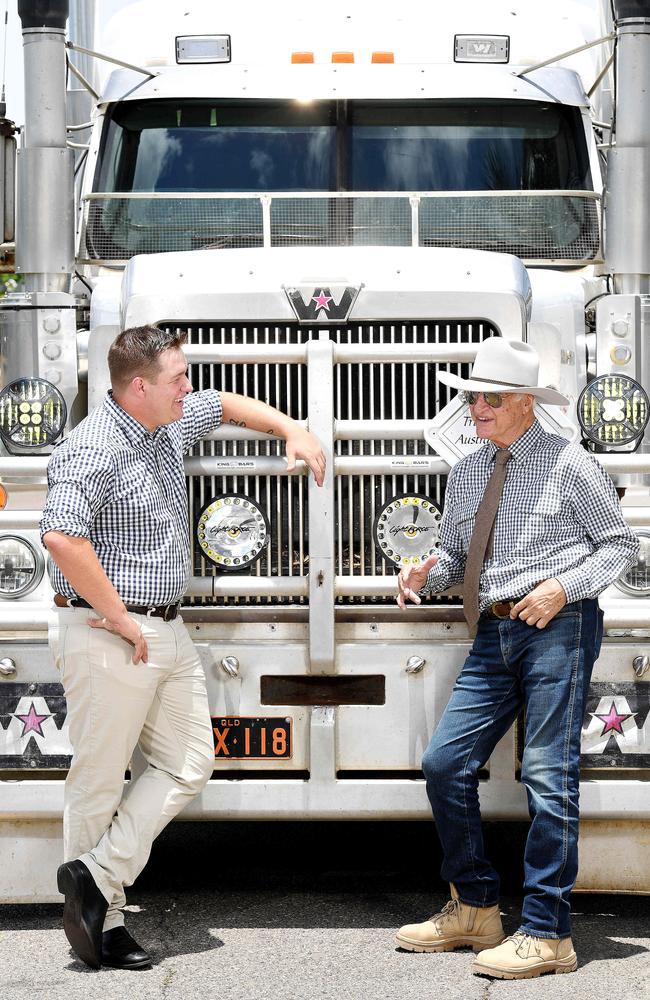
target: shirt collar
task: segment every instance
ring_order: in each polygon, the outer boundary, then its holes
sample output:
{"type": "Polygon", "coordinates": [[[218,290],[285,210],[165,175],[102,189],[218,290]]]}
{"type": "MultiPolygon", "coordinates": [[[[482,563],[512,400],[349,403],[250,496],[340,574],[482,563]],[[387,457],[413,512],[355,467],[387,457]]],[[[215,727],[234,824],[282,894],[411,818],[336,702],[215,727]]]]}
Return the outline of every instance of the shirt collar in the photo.
{"type": "MultiPolygon", "coordinates": [[[[541,425],[536,418],[532,425],[514,442],[507,449],[517,462],[521,462],[529,454],[536,449],[544,433],[541,425]]],[[[488,458],[491,462],[499,449],[491,440],[488,444],[490,451],[488,458]]]]}
{"type": "Polygon", "coordinates": [[[114,398],[111,390],[109,390],[104,401],[104,406],[121,429],[130,443],[136,445],[152,439],[155,435],[151,433],[120,406],[114,398]]]}

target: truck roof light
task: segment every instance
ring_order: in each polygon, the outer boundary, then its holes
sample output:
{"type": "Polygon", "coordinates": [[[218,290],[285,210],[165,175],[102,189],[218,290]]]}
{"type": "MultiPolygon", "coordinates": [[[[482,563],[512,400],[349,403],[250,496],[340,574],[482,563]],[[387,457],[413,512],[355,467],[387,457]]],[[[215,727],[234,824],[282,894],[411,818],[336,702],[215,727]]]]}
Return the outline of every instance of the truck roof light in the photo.
{"type": "Polygon", "coordinates": [[[371,63],[376,64],[390,64],[394,63],[394,53],[386,51],[377,51],[372,53],[371,63]]]}
{"type": "Polygon", "coordinates": [[[472,62],[507,63],[509,59],[509,46],[510,40],[509,36],[493,35],[475,35],[455,35],[454,62],[472,62]]]}
{"type": "Polygon", "coordinates": [[[291,64],[314,64],[314,52],[301,51],[303,52],[293,52],[291,58],[291,64]]]}
{"type": "Polygon", "coordinates": [[[227,63],[231,61],[231,35],[194,35],[190,36],[176,36],[176,60],[178,64],[207,63],[227,63]]]}
{"type": "Polygon", "coordinates": [[[332,53],[332,57],[331,59],[332,63],[354,63],[355,60],[353,52],[338,51],[332,53]]]}

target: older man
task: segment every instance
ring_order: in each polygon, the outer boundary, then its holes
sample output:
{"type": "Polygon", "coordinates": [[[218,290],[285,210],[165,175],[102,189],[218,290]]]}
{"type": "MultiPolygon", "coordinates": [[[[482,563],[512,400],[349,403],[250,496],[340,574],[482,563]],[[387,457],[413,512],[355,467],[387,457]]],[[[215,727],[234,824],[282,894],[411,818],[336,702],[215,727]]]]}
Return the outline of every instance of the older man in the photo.
{"type": "Polygon", "coordinates": [[[615,489],[601,465],[583,450],[543,430],[534,414],[535,399],[558,406],[569,402],[556,391],[538,385],[538,356],[527,344],[493,337],[480,345],[469,382],[445,372],[439,379],[463,391],[478,435],[487,444],[457,463],[449,477],[438,552],[419,567],[403,570],[398,576],[398,606],[420,602],[419,594],[442,590],[463,580],[465,616],[477,635],[421,764],[444,855],[441,875],[451,883],[451,900],[429,920],[400,928],[397,943],[407,950],[439,952],[470,945],[478,953],[473,972],[506,979],[575,971],[578,962],[570,937],[570,895],[577,873],[580,732],[591,673],[602,639],[602,616],[596,598],[629,564],[639,548],[636,536],[625,523],[615,489]],[[525,851],[525,891],[520,929],[505,941],[499,912],[499,877],[483,852],[477,773],[523,708],[525,721],[521,779],[526,789],[531,823],[525,851]]]}
{"type": "Polygon", "coordinates": [[[110,348],[108,358],[112,389],[103,402],[55,450],[48,465],[49,490],[41,524],[42,536],[52,558],[50,569],[58,620],[52,644],[65,689],[73,757],[64,793],[64,864],[58,869],[58,887],[65,897],[63,928],[74,951],[87,965],[133,969],[148,966],[152,959],[124,927],[125,886],[131,885],[147,861],[154,838],[204,786],[214,769],[214,746],[204,671],[179,611],[189,578],[190,558],[183,454],[223,420],[284,438],[289,470],[302,457],[322,486],[326,460],[318,440],[289,417],[261,401],[213,389],[193,393],[183,348],[185,335],[146,326],[123,331],[110,348]],[[137,743],[148,765],[124,790],[124,773],[137,743]]]}

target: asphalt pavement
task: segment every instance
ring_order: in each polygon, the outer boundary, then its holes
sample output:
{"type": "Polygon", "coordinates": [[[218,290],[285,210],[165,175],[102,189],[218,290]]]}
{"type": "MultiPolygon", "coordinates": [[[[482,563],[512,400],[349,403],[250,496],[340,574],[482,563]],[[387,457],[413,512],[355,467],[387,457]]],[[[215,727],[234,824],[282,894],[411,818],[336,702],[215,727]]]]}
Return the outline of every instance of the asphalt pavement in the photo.
{"type": "MultiPolygon", "coordinates": [[[[566,1000],[650,1000],[650,898],[637,896],[575,895],[573,938],[580,964],[577,973],[516,982],[491,980],[470,974],[472,953],[416,954],[399,951],[392,937],[399,924],[425,918],[445,903],[448,894],[438,875],[439,853],[430,824],[231,824],[209,825],[175,823],[160,837],[146,871],[129,893],[127,925],[138,941],[152,953],[154,967],[142,971],[90,970],[74,957],[61,930],[61,906],[0,906],[0,996],[5,1000],[124,1000],[187,1000],[194,997],[218,1000],[422,1000],[509,1000],[514,997],[566,1000]]],[[[502,910],[506,933],[518,928],[523,827],[488,828],[488,847],[503,876],[502,910]]]]}

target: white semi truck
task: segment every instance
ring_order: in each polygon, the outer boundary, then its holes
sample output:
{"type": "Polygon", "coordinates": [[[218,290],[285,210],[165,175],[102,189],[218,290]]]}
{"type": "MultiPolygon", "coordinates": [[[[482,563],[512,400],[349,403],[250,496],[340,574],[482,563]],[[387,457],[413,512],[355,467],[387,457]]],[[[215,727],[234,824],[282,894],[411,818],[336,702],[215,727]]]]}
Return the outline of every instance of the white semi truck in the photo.
{"type": "MultiPolygon", "coordinates": [[[[4,266],[20,275],[19,286],[0,301],[0,476],[5,503],[0,522],[0,900],[56,899],[54,872],[60,859],[63,782],[70,755],[64,696],[48,645],[52,597],[38,531],[48,454],[108,389],[106,350],[121,328],[149,323],[187,331],[192,384],[250,393],[288,411],[319,436],[329,459],[325,487],[319,490],[300,467],[289,476],[278,442],[240,427],[219,428],[186,458],[193,563],[183,611],[205,665],[215,732],[214,778],[183,817],[209,821],[279,819],[420,819],[430,815],[419,763],[469,646],[458,592],[434,597],[402,614],[394,604],[396,567],[423,558],[435,542],[449,467],[477,443],[459,399],[435,378],[440,367],[467,375],[478,344],[489,335],[528,340],[541,354],[544,380],[572,399],[566,413],[540,412],[541,420],[595,453],[624,495],[626,516],[642,538],[639,562],[602,596],[606,633],[583,724],[580,888],[650,891],[650,540],[648,402],[650,363],[650,2],[546,3],[542,11],[524,0],[446,6],[419,2],[332,3],[316,10],[303,3],[233,5],[162,0],[124,4],[59,0],[18,0],[24,39],[26,117],[16,161],[13,123],[0,121],[4,266]]],[[[519,777],[520,730],[516,725],[499,745],[481,778],[482,813],[490,820],[524,820],[527,802],[519,777]]]]}

